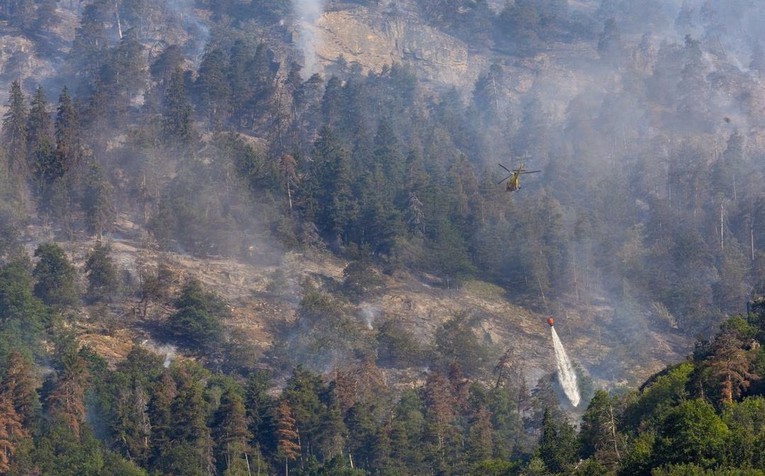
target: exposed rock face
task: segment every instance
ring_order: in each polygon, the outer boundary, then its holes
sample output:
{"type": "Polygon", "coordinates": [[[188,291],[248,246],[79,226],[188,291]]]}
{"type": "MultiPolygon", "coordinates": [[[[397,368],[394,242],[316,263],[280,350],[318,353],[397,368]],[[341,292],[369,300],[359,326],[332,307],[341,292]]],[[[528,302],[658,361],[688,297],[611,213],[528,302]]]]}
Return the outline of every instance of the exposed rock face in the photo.
{"type": "Polygon", "coordinates": [[[401,63],[413,66],[421,79],[439,84],[446,84],[461,87],[471,86],[475,80],[488,64],[487,58],[471,53],[467,44],[424,24],[412,14],[402,10],[374,12],[362,6],[348,9],[324,12],[316,26],[304,25],[305,28],[316,28],[315,37],[320,39],[319,44],[315,45],[317,55],[325,64],[336,61],[341,56],[349,63],[356,62],[365,70],[379,71],[386,65],[401,63]]]}

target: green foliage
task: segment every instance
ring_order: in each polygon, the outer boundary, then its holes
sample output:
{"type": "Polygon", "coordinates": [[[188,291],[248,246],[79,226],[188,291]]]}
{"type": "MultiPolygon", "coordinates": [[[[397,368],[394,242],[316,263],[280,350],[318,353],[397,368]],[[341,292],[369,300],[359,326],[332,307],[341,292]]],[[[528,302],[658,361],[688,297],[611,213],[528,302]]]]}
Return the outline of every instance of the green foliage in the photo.
{"type": "Polygon", "coordinates": [[[195,140],[196,136],[192,121],[192,117],[193,109],[184,85],[184,71],[178,68],[172,74],[166,94],[164,98],[163,111],[162,138],[169,144],[184,147],[188,147],[195,140]]]}
{"type": "Polygon", "coordinates": [[[180,344],[192,349],[209,350],[218,343],[222,331],[221,320],[227,316],[228,309],[225,303],[216,294],[204,291],[202,283],[194,279],[189,279],[183,287],[179,296],[174,304],[177,311],[169,317],[168,323],[169,329],[180,344]]]}
{"type": "Polygon", "coordinates": [[[578,435],[581,455],[585,459],[596,455],[599,464],[606,464],[610,467],[615,467],[619,460],[626,444],[623,438],[618,433],[618,422],[621,412],[616,399],[609,396],[607,392],[598,389],[591,399],[590,403],[582,417],[582,424],[578,435]]]}
{"type": "MultiPolygon", "coordinates": [[[[54,49],[60,66],[46,84],[70,84],[61,91],[54,121],[42,87],[37,88],[26,108],[23,87],[31,82],[27,49],[5,59],[3,77],[26,78],[11,85],[2,138],[0,250],[0,356],[9,358],[18,347],[36,356],[62,336],[44,334],[51,308],[77,305],[77,274],[60,248],[42,244],[35,268],[19,259],[27,211],[26,180],[33,182],[38,208],[72,239],[83,227],[96,236],[107,230],[116,214],[138,224],[143,219],[163,249],[205,256],[246,256],[254,241],[260,251],[270,227],[284,246],[310,246],[361,259],[345,269],[343,288],[351,298],[362,298],[379,284],[371,269],[387,265],[436,274],[446,288],[480,275],[511,295],[551,303],[569,295],[588,303],[602,289],[622,300],[615,315],[623,347],[633,357],[646,351],[642,337],[655,330],[654,309],[683,332],[712,334],[723,315],[735,312],[762,276],[765,214],[761,144],[746,131],[761,129],[759,86],[763,49],[753,41],[751,70],[731,66],[725,36],[661,42],[654,32],[669,25],[661,1],[605,1],[596,9],[568,8],[566,0],[514,0],[493,11],[496,1],[417,0],[403,14],[426,13],[428,22],[478,51],[509,54],[477,73],[473,91],[442,91],[419,81],[413,67],[395,64],[375,72],[341,58],[304,82],[299,64],[282,65],[279,41],[291,2],[204,0],[193,5],[212,35],[199,59],[193,41],[154,52],[159,32],[195,29],[194,17],[141,0],[70,2],[11,0],[0,3],[0,28],[29,42],[38,60],[54,49]],[[568,103],[564,93],[551,103],[544,84],[525,85],[523,55],[557,68],[560,48],[601,54],[598,72],[618,86],[603,93],[582,87],[568,103]],[[517,194],[497,196],[496,161],[509,164],[508,153],[515,159],[526,152],[543,173],[517,194]],[[55,24],[76,9],[79,23],[64,58],[55,24]],[[101,166],[81,169],[86,152],[101,166]],[[712,120],[722,103],[729,117],[712,120]],[[649,28],[638,46],[634,34],[649,28]],[[127,27],[117,37],[115,20],[127,27]]],[[[458,362],[469,375],[429,373],[427,386],[405,391],[398,401],[357,401],[336,381],[328,386],[319,374],[296,372],[281,396],[259,375],[248,382],[244,401],[234,383],[223,384],[187,367],[162,372],[159,362],[136,349],[113,371],[85,352],[59,363],[60,378],[49,378],[40,394],[51,399],[50,425],[31,424],[30,440],[17,446],[15,474],[141,474],[142,470],[104,449],[105,445],[156,474],[245,474],[247,464],[274,474],[287,454],[278,442],[275,403],[289,400],[299,425],[300,462],[287,458],[291,470],[304,473],[447,474],[518,472],[511,458],[526,459],[524,473],[731,474],[762,471],[765,448],[761,418],[765,357],[762,315],[731,319],[689,359],[655,376],[637,393],[618,399],[597,391],[583,417],[579,440],[584,461],[574,468],[576,446],[547,377],[541,380],[530,401],[519,369],[489,390],[478,380],[466,398],[467,380],[487,377],[488,356],[467,316],[456,316],[436,330],[435,348],[391,319],[370,330],[356,315],[356,309],[326,287],[305,289],[295,322],[285,322],[264,366],[287,370],[300,361],[321,373],[374,353],[391,374],[458,362]],[[94,377],[86,403],[108,423],[93,427],[61,414],[66,388],[77,397],[83,364],[94,377]],[[544,437],[539,452],[526,442],[541,428],[544,437]],[[338,452],[353,453],[356,470],[338,452]]],[[[184,287],[167,328],[184,346],[214,352],[222,336],[223,302],[197,284],[184,287]]],[[[89,301],[108,301],[114,294],[114,271],[106,249],[95,249],[86,262],[89,301]]],[[[676,27],[722,31],[722,11],[707,1],[699,10],[683,5],[676,27]]],[[[148,303],[166,304],[170,280],[159,274],[142,281],[142,317],[148,317],[148,303]]],[[[402,14],[395,2],[357,2],[394,19],[402,14]]],[[[728,17],[750,18],[751,2],[735,2],[723,9],[728,17]]]]}
{"type": "Polygon", "coordinates": [[[391,366],[399,368],[404,367],[418,367],[424,365],[429,357],[430,349],[416,338],[413,334],[404,329],[393,320],[387,320],[378,327],[377,334],[377,361],[379,365],[386,366],[391,366]]]}
{"type": "Polygon", "coordinates": [[[540,457],[550,471],[554,473],[560,473],[570,471],[571,465],[575,462],[578,451],[578,447],[575,432],[572,426],[566,421],[556,421],[549,411],[545,410],[542,423],[542,433],[540,439],[538,452],[540,457]]]}
{"type": "Polygon", "coordinates": [[[668,367],[665,371],[648,381],[640,397],[626,409],[625,416],[629,425],[634,428],[638,426],[639,422],[644,421],[650,426],[655,425],[671,407],[687,397],[686,385],[694,368],[691,363],[685,362],[673,367],[668,367]]]}
{"type": "Polygon", "coordinates": [[[715,465],[722,449],[729,432],[728,428],[716,413],[711,405],[702,400],[696,399],[684,401],[671,409],[660,424],[655,453],[658,461],[662,463],[696,463],[702,467],[709,468],[715,465]]]}
{"type": "Polygon", "coordinates": [[[47,310],[43,304],[32,292],[33,284],[29,260],[19,260],[7,264],[0,269],[0,320],[2,324],[1,331],[3,336],[0,346],[5,354],[10,348],[17,347],[38,350],[47,320],[47,310]]]}
{"type": "Polygon", "coordinates": [[[39,464],[43,474],[53,474],[71,476],[96,476],[104,473],[104,455],[102,447],[90,433],[86,432],[80,437],[75,436],[67,426],[61,423],[51,425],[37,443],[35,450],[32,455],[33,460],[39,464]]]}
{"type": "Polygon", "coordinates": [[[343,269],[343,289],[351,298],[361,298],[366,294],[371,291],[382,286],[383,279],[379,272],[370,261],[364,260],[357,260],[350,263],[343,269]]]}
{"type": "Polygon", "coordinates": [[[111,256],[111,247],[108,243],[104,244],[98,240],[94,247],[90,252],[85,263],[85,271],[88,281],[88,286],[86,294],[87,299],[92,302],[109,301],[118,290],[119,286],[118,275],[118,270],[111,256]]]}
{"type": "Polygon", "coordinates": [[[478,476],[482,475],[487,476],[508,476],[517,474],[518,464],[513,462],[503,460],[489,459],[477,463],[473,466],[468,474],[471,476],[478,476]]]}
{"type": "Polygon", "coordinates": [[[156,212],[151,218],[147,226],[162,248],[175,251],[180,250],[200,256],[246,256],[254,240],[251,234],[262,226],[261,220],[268,216],[271,209],[266,203],[256,207],[256,201],[248,194],[247,187],[269,175],[267,170],[250,170],[252,176],[238,177],[235,170],[240,167],[264,167],[262,157],[252,148],[233,136],[221,136],[208,151],[207,159],[186,159],[181,172],[162,188],[156,212]],[[247,161],[248,166],[243,165],[242,161],[247,161]]]}
{"type": "Polygon", "coordinates": [[[38,259],[32,274],[35,280],[34,294],[46,304],[56,307],[74,306],[79,300],[77,284],[77,271],[66,256],[63,249],[55,243],[46,243],[38,246],[33,255],[38,259]]]}
{"type": "Polygon", "coordinates": [[[764,474],[763,471],[756,469],[736,469],[722,468],[706,469],[702,466],[692,463],[676,464],[663,466],[655,469],[651,472],[651,476],[760,476],[764,474]]]}
{"type": "Polygon", "coordinates": [[[100,238],[103,232],[110,230],[110,225],[114,217],[114,209],[111,196],[112,189],[111,185],[106,178],[102,170],[96,163],[92,163],[89,168],[84,183],[84,188],[81,201],[81,207],[85,215],[85,223],[88,231],[100,238]]]}
{"type": "Polygon", "coordinates": [[[8,108],[3,117],[2,128],[2,136],[9,175],[16,181],[17,193],[24,194],[23,184],[29,179],[29,169],[27,161],[27,118],[28,112],[25,102],[24,95],[18,80],[12,82],[9,97],[8,108]]]}
{"type": "Polygon", "coordinates": [[[370,353],[374,345],[374,335],[364,321],[354,316],[348,304],[324,291],[306,282],[298,311],[298,319],[284,330],[272,351],[279,360],[292,366],[300,364],[317,371],[356,359],[360,355],[370,353]]]}
{"type": "Polygon", "coordinates": [[[435,340],[436,349],[442,359],[447,363],[456,362],[470,375],[477,375],[488,366],[488,349],[483,346],[473,330],[473,319],[465,313],[457,313],[447,321],[436,331],[435,340]]]}

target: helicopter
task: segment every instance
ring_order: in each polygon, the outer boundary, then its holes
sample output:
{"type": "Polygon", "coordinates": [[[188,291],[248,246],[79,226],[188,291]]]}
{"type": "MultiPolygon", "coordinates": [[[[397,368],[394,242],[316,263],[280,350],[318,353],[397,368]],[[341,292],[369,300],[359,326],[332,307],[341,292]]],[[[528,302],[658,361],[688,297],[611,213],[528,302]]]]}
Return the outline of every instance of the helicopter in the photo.
{"type": "Polygon", "coordinates": [[[506,187],[506,191],[511,192],[516,191],[520,189],[519,179],[521,174],[525,174],[536,173],[541,172],[541,170],[525,170],[525,166],[522,162],[519,167],[515,169],[511,170],[505,167],[502,163],[498,164],[498,165],[509,173],[511,174],[504,178],[497,183],[500,184],[505,181],[507,181],[506,187]]]}

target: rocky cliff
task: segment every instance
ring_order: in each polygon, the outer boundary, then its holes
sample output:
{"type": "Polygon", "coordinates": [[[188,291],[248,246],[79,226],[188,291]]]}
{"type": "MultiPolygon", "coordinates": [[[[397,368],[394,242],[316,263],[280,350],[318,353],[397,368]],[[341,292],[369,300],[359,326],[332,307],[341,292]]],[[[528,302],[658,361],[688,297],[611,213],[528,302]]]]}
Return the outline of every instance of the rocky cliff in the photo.
{"type": "Polygon", "coordinates": [[[425,24],[412,12],[401,7],[373,10],[359,6],[351,8],[327,11],[319,18],[315,25],[304,25],[304,28],[314,28],[317,40],[316,54],[324,63],[335,62],[340,56],[349,63],[357,63],[365,70],[380,71],[384,66],[399,63],[413,66],[420,78],[438,84],[453,85],[461,88],[470,86],[489,63],[489,58],[471,52],[467,44],[425,24]]]}

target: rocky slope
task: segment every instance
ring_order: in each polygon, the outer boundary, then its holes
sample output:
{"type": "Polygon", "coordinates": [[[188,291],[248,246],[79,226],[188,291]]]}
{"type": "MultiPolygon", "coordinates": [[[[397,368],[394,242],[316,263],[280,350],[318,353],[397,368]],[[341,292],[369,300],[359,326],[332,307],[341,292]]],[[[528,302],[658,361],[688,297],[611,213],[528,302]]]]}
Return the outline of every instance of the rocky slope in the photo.
{"type": "MultiPolygon", "coordinates": [[[[120,269],[130,275],[133,282],[140,280],[141,271],[154,272],[160,264],[172,270],[176,291],[186,277],[194,277],[225,299],[232,314],[224,323],[226,340],[239,348],[238,355],[243,365],[264,366],[263,354],[271,347],[279,329],[295,321],[301,295],[299,283],[308,280],[328,289],[341,284],[346,263],[328,254],[287,252],[270,264],[226,259],[201,259],[182,254],[143,248],[138,240],[111,240],[113,258],[120,269]]],[[[424,344],[433,344],[437,328],[460,312],[469,316],[472,331],[494,358],[509,349],[516,365],[521,365],[531,387],[541,375],[556,371],[546,314],[531,311],[508,300],[501,288],[485,282],[471,281],[451,290],[427,276],[395,273],[384,277],[384,286],[360,302],[350,304],[358,325],[374,335],[378,326],[389,319],[424,344]]],[[[557,330],[572,359],[590,375],[598,387],[635,386],[668,363],[679,360],[692,341],[671,332],[648,331],[649,339],[638,347],[622,342],[615,326],[615,310],[607,306],[586,306],[573,303],[555,315],[557,330]]],[[[113,364],[125,356],[135,342],[155,351],[173,356],[182,352],[154,337],[152,332],[173,310],[169,302],[151,304],[144,317],[138,297],[127,296],[124,301],[108,310],[98,306],[87,308],[79,325],[80,339],[113,364]]],[[[388,369],[386,376],[392,384],[409,385],[422,378],[426,369],[388,369]]],[[[73,261],[81,267],[94,242],[79,241],[62,243],[73,261]]],[[[491,369],[496,362],[486,362],[486,368],[491,369]]]]}
{"type": "MultiPolygon", "coordinates": [[[[472,281],[455,290],[437,286],[426,277],[400,274],[384,276],[385,287],[354,306],[358,320],[372,333],[380,321],[395,320],[424,343],[432,343],[436,329],[457,313],[463,312],[472,317],[473,331],[484,343],[500,352],[508,349],[523,362],[529,382],[555,369],[545,314],[555,314],[557,330],[573,358],[601,384],[638,383],[668,363],[680,359],[691,342],[667,330],[645,330],[650,339],[637,345],[621,340],[614,308],[571,300],[543,313],[533,312],[508,300],[502,289],[486,283],[472,281]]],[[[142,268],[156,269],[161,263],[172,268],[179,284],[186,275],[193,275],[228,301],[232,316],[225,324],[228,336],[241,344],[243,358],[256,363],[272,345],[278,324],[294,321],[300,297],[299,283],[307,279],[320,283],[340,283],[346,263],[326,254],[287,253],[266,262],[198,258],[146,248],[134,234],[129,240],[112,240],[114,255],[121,268],[138,280],[142,268]],[[287,276],[294,289],[277,293],[270,292],[277,270],[287,276]]],[[[400,1],[393,9],[391,1],[372,8],[351,4],[325,11],[315,23],[301,25],[321,39],[315,46],[317,56],[326,66],[341,56],[349,63],[356,63],[366,70],[378,71],[396,61],[412,65],[420,77],[438,86],[453,85],[469,93],[477,77],[484,72],[493,59],[471,50],[467,44],[418,21],[410,2],[400,1]]],[[[511,99],[534,88],[547,98],[551,115],[562,115],[566,104],[585,85],[592,86],[596,75],[580,74],[565,66],[566,57],[594,58],[593,50],[569,45],[578,51],[563,50],[511,62],[503,95],[511,99]]],[[[169,306],[154,305],[146,316],[141,316],[136,298],[129,298],[124,305],[110,309],[108,320],[95,318],[104,309],[89,309],[79,328],[82,340],[114,363],[125,355],[134,341],[161,351],[162,342],[153,342],[146,321],[162,321],[172,310],[169,306]]],[[[6,28],[0,38],[0,103],[6,104],[7,84],[15,78],[37,83],[53,74],[56,64],[37,55],[32,41],[6,28]]],[[[64,44],[73,38],[76,16],[59,5],[62,22],[58,34],[64,44]]],[[[65,243],[74,261],[81,266],[92,242],[65,243]]]]}

